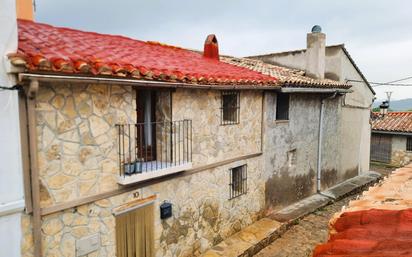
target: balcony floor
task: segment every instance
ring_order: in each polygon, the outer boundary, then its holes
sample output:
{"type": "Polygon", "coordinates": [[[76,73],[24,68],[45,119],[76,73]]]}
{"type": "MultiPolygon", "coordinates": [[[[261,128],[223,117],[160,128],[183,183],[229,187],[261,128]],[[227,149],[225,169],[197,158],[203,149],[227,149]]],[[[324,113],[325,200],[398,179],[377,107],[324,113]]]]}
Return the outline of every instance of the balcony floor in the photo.
{"type": "MultiPolygon", "coordinates": [[[[153,161],[148,162],[139,162],[129,165],[134,165],[134,173],[127,174],[118,177],[118,183],[122,185],[132,184],[135,183],[160,177],[165,176],[184,171],[193,167],[191,162],[176,163],[153,161]]],[[[129,167],[125,167],[126,171],[129,167]]]]}

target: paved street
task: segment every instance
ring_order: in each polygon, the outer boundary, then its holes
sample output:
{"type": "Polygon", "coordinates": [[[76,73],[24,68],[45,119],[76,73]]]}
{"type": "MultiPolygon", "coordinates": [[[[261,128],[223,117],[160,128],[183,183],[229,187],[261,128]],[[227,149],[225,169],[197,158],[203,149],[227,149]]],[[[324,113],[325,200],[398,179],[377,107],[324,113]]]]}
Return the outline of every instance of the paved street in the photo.
{"type": "Polygon", "coordinates": [[[256,257],[306,257],[311,256],[313,248],[320,243],[327,241],[328,231],[328,223],[332,215],[336,212],[340,211],[343,206],[347,204],[350,200],[355,198],[357,196],[350,196],[350,197],[343,199],[316,212],[307,216],[294,225],[280,238],[275,241],[256,255],[256,257]]]}

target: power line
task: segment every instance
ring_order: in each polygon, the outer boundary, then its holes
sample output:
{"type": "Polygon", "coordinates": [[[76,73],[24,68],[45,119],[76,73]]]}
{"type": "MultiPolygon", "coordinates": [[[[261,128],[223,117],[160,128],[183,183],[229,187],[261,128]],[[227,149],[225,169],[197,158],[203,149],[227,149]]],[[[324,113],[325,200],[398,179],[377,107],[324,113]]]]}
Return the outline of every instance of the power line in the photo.
{"type": "Polygon", "coordinates": [[[403,79],[399,79],[392,81],[386,83],[389,83],[399,82],[402,81],[412,79],[412,76],[408,76],[410,77],[401,78],[403,79]]]}
{"type": "MultiPolygon", "coordinates": [[[[368,83],[372,85],[372,87],[383,86],[412,86],[412,84],[406,83],[400,83],[384,82],[372,82],[368,81],[368,83]]],[[[346,80],[349,82],[359,82],[363,83],[366,81],[360,80],[346,80]]],[[[407,79],[402,79],[405,80],[407,79]]]]}

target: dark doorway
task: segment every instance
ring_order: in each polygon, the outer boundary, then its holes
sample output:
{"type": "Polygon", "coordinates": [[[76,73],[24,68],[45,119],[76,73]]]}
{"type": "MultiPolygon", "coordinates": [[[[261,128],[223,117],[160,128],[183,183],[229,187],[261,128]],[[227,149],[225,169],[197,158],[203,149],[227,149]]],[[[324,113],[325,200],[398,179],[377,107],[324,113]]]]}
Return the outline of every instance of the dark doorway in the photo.
{"type": "Polygon", "coordinates": [[[152,90],[136,90],[137,97],[136,98],[136,113],[137,117],[136,140],[137,144],[136,145],[139,158],[145,161],[151,161],[156,160],[156,99],[156,92],[152,90]]]}

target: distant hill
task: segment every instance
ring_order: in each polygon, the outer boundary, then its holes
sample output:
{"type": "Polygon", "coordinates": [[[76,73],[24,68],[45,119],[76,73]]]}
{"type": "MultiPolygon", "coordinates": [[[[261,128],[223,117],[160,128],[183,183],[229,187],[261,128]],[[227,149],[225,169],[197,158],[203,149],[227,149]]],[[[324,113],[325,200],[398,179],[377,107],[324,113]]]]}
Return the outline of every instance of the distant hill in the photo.
{"type": "MultiPolygon", "coordinates": [[[[412,98],[407,98],[409,99],[396,100],[392,100],[390,103],[390,109],[394,111],[403,111],[412,110],[412,98]]],[[[378,107],[382,102],[382,100],[375,100],[375,102],[373,104],[373,108],[378,107]]]]}

